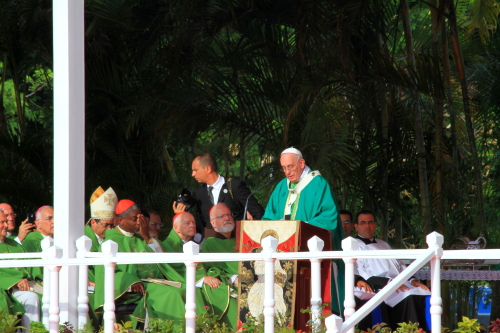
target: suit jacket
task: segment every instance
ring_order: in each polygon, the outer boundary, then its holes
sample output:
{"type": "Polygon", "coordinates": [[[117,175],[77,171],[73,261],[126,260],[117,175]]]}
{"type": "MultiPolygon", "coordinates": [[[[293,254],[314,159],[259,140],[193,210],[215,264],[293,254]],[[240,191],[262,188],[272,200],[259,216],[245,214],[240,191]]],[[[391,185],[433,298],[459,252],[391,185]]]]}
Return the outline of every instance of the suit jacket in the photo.
{"type": "MultiPolygon", "coordinates": [[[[234,199],[232,198],[228,188],[228,179],[225,179],[225,182],[220,191],[217,203],[222,203],[226,204],[233,214],[234,220],[242,220],[245,206],[247,198],[250,196],[251,192],[246,183],[240,179],[231,177],[231,186],[234,199]]],[[[207,185],[203,184],[196,190],[197,206],[202,226],[207,228],[212,229],[209,216],[209,211],[212,206],[208,194],[207,185]]],[[[264,214],[264,209],[253,195],[248,201],[248,210],[254,219],[260,219],[264,214]]]]}

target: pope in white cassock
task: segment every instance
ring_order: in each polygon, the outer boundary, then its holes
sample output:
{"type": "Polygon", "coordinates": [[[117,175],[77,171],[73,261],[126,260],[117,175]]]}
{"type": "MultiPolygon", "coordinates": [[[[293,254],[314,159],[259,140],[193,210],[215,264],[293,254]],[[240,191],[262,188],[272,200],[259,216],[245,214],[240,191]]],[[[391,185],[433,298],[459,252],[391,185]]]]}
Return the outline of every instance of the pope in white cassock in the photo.
{"type": "MultiPolygon", "coordinates": [[[[336,204],[335,197],[329,183],[318,170],[313,171],[306,165],[301,152],[294,148],[287,148],[281,153],[280,162],[285,178],[277,184],[270,198],[262,220],[299,220],[330,231],[332,238],[332,250],[341,250],[341,242],[343,238],[343,230],[336,204]]],[[[338,313],[342,312],[344,297],[344,263],[340,260],[333,260],[338,267],[337,274],[337,286],[332,282],[332,311],[338,313]]]]}
{"type": "MultiPolygon", "coordinates": [[[[403,322],[418,322],[420,328],[429,329],[425,314],[426,310],[426,297],[431,294],[428,288],[416,279],[412,277],[395,292],[387,298],[382,306],[382,316],[381,320],[390,326],[393,331],[400,327],[396,324],[403,322]]],[[[355,267],[355,296],[362,300],[367,300],[373,297],[377,291],[383,288],[392,279],[399,275],[406,267],[400,260],[394,259],[375,259],[361,258],[356,260],[355,267]]],[[[374,238],[376,228],[376,224],[374,216],[370,211],[361,211],[357,216],[354,222],[354,226],[358,233],[356,237],[359,240],[358,245],[360,251],[375,250],[392,250],[389,244],[382,240],[374,238]]],[[[360,324],[359,329],[364,330],[376,323],[368,321],[360,324]]]]}

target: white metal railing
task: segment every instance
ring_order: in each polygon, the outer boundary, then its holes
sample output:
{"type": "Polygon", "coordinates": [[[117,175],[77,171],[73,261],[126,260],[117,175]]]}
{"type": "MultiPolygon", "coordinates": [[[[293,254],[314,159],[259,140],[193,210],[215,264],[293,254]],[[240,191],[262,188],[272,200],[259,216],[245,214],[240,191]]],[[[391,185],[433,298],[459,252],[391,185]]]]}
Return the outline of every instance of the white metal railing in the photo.
{"type": "MultiPolygon", "coordinates": [[[[259,253],[222,253],[218,256],[211,253],[199,253],[199,246],[191,241],[184,245],[184,253],[150,253],[146,256],[142,253],[117,253],[117,244],[111,241],[102,243],[102,253],[90,252],[91,240],[84,236],[77,240],[77,258],[63,258],[60,248],[52,246],[50,237],[42,241],[43,253],[0,254],[0,267],[17,267],[20,263],[17,259],[26,258],[21,262],[24,267],[44,266],[44,294],[42,300],[43,323],[48,327],[51,333],[58,332],[59,319],[58,278],[61,266],[79,266],[78,327],[86,324],[88,311],[88,265],[104,265],[105,277],[104,328],[106,333],[114,331],[115,310],[114,299],[114,272],[116,264],[173,263],[186,263],[186,332],[194,332],[196,314],[195,295],[195,272],[197,263],[204,262],[233,261],[265,261],[265,276],[274,276],[274,263],[276,259],[306,259],[311,261],[311,297],[312,319],[317,321],[320,314],[321,292],[321,278],[320,265],[321,259],[329,259],[342,258],[345,263],[345,323],[340,317],[333,315],[326,319],[327,332],[352,333],[355,325],[412,275],[428,262],[431,262],[431,312],[433,333],[441,333],[442,301],[440,287],[440,259],[460,259],[469,258],[500,259],[500,250],[463,250],[442,251],[443,237],[434,232],[427,236],[428,249],[408,250],[357,251],[357,241],[350,237],[342,241],[343,251],[322,251],[324,244],[320,238],[314,237],[308,241],[309,252],[276,253],[278,241],[269,235],[262,243],[263,250],[259,253]],[[410,266],[356,312],[354,297],[354,258],[416,259],[410,266]]],[[[265,333],[274,333],[274,278],[265,278],[264,318],[265,333]]]]}

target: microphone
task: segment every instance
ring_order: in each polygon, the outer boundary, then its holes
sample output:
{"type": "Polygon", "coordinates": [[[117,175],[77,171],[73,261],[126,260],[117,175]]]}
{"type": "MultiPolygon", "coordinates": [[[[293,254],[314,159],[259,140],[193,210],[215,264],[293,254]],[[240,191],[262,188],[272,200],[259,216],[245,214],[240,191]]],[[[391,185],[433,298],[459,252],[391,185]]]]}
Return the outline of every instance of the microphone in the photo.
{"type": "Polygon", "coordinates": [[[270,183],[274,181],[274,178],[270,178],[266,183],[255,190],[248,196],[246,202],[244,212],[242,219],[244,220],[246,219],[246,215],[247,211],[249,198],[256,193],[256,192],[270,184],[270,183]]]}

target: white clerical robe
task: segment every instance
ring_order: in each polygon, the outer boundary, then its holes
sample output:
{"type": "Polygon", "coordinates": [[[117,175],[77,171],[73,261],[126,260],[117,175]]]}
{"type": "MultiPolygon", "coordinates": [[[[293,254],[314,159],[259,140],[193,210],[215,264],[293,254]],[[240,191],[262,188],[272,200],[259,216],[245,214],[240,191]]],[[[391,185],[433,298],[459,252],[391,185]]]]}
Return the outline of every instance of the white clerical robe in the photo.
{"type": "MultiPolygon", "coordinates": [[[[383,277],[393,279],[403,271],[406,267],[400,260],[394,259],[375,259],[361,258],[356,260],[355,269],[355,274],[362,276],[366,280],[373,276],[383,277]]],[[[412,286],[409,281],[404,284],[410,289],[403,292],[400,291],[392,293],[385,301],[386,304],[393,307],[408,296],[411,295],[431,295],[430,291],[425,290],[422,288],[412,286]]],[[[360,241],[358,243],[360,251],[375,250],[392,250],[389,244],[382,240],[376,239],[376,243],[365,244],[364,242],[360,241]]],[[[369,293],[362,289],[355,287],[355,296],[363,300],[369,299],[375,295],[375,293],[369,293]]]]}

